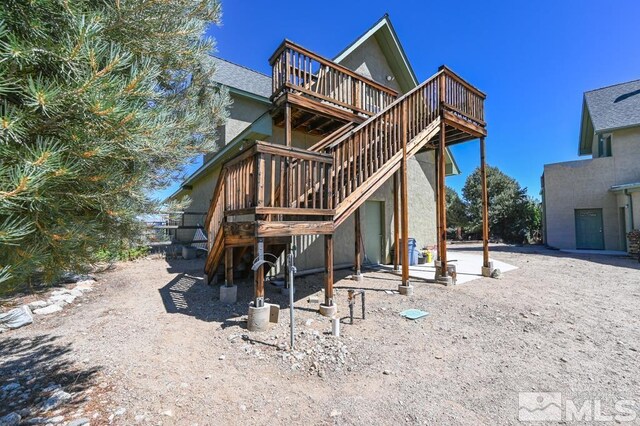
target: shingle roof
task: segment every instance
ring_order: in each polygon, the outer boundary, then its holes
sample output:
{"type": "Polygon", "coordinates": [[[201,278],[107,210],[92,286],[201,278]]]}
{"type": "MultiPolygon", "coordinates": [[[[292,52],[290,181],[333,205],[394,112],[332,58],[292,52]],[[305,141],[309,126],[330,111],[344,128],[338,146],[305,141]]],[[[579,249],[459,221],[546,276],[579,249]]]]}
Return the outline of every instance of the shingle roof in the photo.
{"type": "Polygon", "coordinates": [[[214,75],[214,80],[219,83],[226,86],[244,91],[256,95],[268,98],[272,95],[272,82],[271,77],[243,66],[235,64],[226,60],[217,57],[213,57],[216,69],[214,75]]]}
{"type": "Polygon", "coordinates": [[[599,132],[609,130],[640,125],[640,80],[629,82],[590,91],[585,93],[585,99],[595,132],[599,132]]]}

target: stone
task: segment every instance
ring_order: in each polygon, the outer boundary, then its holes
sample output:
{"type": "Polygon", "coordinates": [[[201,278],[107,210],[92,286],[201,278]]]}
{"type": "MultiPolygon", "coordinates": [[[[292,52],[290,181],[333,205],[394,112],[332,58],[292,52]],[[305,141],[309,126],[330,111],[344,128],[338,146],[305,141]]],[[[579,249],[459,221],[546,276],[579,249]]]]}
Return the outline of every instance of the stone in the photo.
{"type": "Polygon", "coordinates": [[[52,418],[48,419],[49,422],[55,424],[60,423],[64,420],[64,416],[63,416],[59,415],[61,416],[56,416],[52,418]]]}
{"type": "Polygon", "coordinates": [[[61,311],[62,311],[62,307],[58,305],[54,304],[41,308],[40,308],[33,311],[35,314],[40,315],[46,315],[61,311]]]}
{"type": "Polygon", "coordinates": [[[0,388],[3,392],[10,392],[17,389],[21,388],[21,386],[20,384],[16,382],[11,382],[13,383],[10,383],[1,387],[0,388]]]}
{"type": "Polygon", "coordinates": [[[226,356],[225,358],[225,355],[221,355],[217,358],[220,360],[225,360],[226,356]]]}
{"type": "Polygon", "coordinates": [[[384,370],[383,373],[383,375],[389,375],[392,373],[388,370],[384,370]]]}
{"type": "Polygon", "coordinates": [[[28,304],[29,308],[33,310],[36,309],[45,307],[50,305],[50,303],[46,301],[40,301],[42,300],[38,301],[35,301],[28,304]]]}
{"type": "MultiPolygon", "coordinates": [[[[68,423],[67,426],[80,426],[89,425],[90,421],[89,419],[85,418],[79,418],[74,420],[73,420],[68,423]]],[[[138,421],[137,418],[139,416],[136,416],[136,421],[138,421]]]]}
{"type": "Polygon", "coordinates": [[[31,311],[27,305],[24,305],[17,308],[11,310],[5,313],[0,313],[0,332],[4,329],[15,329],[33,323],[33,317],[31,311]]]}
{"type": "Polygon", "coordinates": [[[14,412],[12,412],[0,418],[0,426],[18,426],[22,420],[20,415],[14,412]]]}
{"type": "Polygon", "coordinates": [[[53,304],[57,304],[58,305],[63,306],[66,304],[72,304],[76,297],[70,294],[57,294],[59,295],[54,295],[49,298],[49,302],[53,304]]]}
{"type": "Polygon", "coordinates": [[[491,278],[498,279],[500,279],[502,276],[501,270],[497,268],[491,272],[491,278]]]}
{"type": "Polygon", "coordinates": [[[124,414],[125,414],[126,410],[127,409],[123,407],[119,407],[114,413],[115,415],[120,416],[124,414]]]}
{"type": "Polygon", "coordinates": [[[58,407],[70,399],[71,399],[71,395],[69,393],[65,392],[58,388],[43,404],[42,409],[43,412],[47,412],[54,409],[58,407]]]}

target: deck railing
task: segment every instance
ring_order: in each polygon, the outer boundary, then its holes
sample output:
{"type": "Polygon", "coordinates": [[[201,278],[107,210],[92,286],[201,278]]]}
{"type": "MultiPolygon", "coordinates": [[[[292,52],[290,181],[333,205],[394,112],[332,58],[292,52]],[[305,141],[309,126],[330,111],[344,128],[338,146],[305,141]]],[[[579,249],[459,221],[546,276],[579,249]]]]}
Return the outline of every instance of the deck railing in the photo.
{"type": "Polygon", "coordinates": [[[375,114],[384,109],[397,98],[398,92],[332,61],[322,57],[286,39],[271,57],[273,100],[288,90],[296,92],[353,112],[370,116],[375,114]]]}

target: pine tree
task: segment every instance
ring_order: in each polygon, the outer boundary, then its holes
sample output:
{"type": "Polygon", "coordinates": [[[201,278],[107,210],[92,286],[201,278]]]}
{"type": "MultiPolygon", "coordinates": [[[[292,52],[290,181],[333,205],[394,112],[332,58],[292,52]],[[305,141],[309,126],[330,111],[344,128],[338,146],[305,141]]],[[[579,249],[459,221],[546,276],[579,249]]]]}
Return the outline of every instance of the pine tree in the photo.
{"type": "Polygon", "coordinates": [[[138,225],[137,217],[158,207],[148,194],[169,184],[185,163],[199,154],[216,150],[216,128],[224,121],[228,95],[213,83],[212,40],[203,38],[207,25],[220,21],[220,3],[215,0],[4,0],[0,12],[0,282],[6,287],[26,281],[38,273],[45,282],[63,271],[86,265],[102,247],[134,235],[138,225]]]}

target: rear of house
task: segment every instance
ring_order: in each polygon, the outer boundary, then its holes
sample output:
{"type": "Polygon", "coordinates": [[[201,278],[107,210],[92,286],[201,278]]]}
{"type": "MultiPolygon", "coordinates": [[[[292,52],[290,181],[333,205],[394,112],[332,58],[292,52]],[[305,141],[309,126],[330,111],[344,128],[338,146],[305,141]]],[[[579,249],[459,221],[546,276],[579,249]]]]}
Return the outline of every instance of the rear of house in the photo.
{"type": "Polygon", "coordinates": [[[544,218],[544,238],[547,245],[561,249],[607,250],[624,251],[629,249],[627,233],[640,227],[640,80],[638,80],[586,92],[584,96],[579,147],[579,155],[590,155],[590,159],[545,165],[542,179],[544,218]]]}

